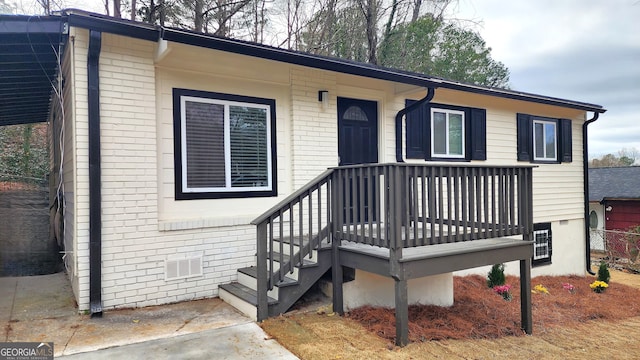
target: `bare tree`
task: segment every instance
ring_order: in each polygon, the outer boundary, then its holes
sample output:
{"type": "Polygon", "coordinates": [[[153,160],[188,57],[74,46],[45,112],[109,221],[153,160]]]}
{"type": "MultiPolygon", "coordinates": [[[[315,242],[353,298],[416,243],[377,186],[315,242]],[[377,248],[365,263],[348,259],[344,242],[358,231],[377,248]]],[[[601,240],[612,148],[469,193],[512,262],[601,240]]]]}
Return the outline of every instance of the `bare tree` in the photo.
{"type": "Polygon", "coordinates": [[[121,0],[113,0],[113,11],[114,15],[113,16],[117,18],[121,18],[122,17],[121,10],[121,0]]]}
{"type": "Polygon", "coordinates": [[[372,64],[377,64],[377,52],[378,38],[377,33],[378,11],[378,4],[377,0],[355,0],[364,18],[366,29],[365,27],[368,49],[368,62],[372,64]]]}
{"type": "Polygon", "coordinates": [[[50,0],[37,0],[37,2],[42,8],[44,13],[47,15],[51,14],[51,4],[50,0]]]}

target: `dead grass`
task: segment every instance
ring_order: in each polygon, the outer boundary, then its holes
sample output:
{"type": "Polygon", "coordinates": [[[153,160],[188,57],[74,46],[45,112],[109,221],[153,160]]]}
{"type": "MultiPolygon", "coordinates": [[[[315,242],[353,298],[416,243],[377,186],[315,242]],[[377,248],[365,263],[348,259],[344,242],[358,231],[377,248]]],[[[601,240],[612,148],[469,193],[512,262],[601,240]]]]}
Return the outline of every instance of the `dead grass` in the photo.
{"type": "Polygon", "coordinates": [[[551,294],[532,294],[534,330],[534,336],[521,336],[519,287],[518,278],[507,277],[512,287],[513,300],[509,303],[486,287],[485,279],[480,276],[458,277],[454,279],[455,305],[449,308],[430,306],[411,306],[410,311],[410,345],[404,348],[393,347],[395,335],[395,318],[391,309],[365,308],[355,310],[343,317],[297,312],[264,321],[262,325],[264,330],[302,359],[396,359],[427,358],[487,359],[503,357],[512,359],[577,358],[592,357],[639,358],[640,346],[635,340],[640,336],[640,304],[636,303],[640,295],[640,276],[612,271],[612,283],[605,293],[595,294],[589,287],[594,277],[537,277],[532,280],[532,285],[543,284],[551,294]],[[575,292],[571,293],[561,287],[565,281],[575,285],[575,292]],[[616,282],[619,278],[630,286],[616,282]]]}

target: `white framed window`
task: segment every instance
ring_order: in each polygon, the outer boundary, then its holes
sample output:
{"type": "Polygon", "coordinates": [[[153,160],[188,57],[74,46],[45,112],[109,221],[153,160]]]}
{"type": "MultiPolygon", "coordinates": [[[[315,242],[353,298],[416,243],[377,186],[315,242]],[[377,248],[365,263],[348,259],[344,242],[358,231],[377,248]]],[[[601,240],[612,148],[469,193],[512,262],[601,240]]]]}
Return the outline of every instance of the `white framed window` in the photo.
{"type": "Polygon", "coordinates": [[[435,108],[431,108],[431,151],[432,157],[451,158],[465,158],[465,114],[463,111],[435,108]]]}
{"type": "Polygon", "coordinates": [[[538,223],[534,225],[534,230],[533,234],[534,238],[534,251],[533,255],[532,264],[535,265],[547,264],[551,263],[552,251],[552,242],[551,223],[538,223]]]}
{"type": "Polygon", "coordinates": [[[179,89],[174,89],[174,142],[176,153],[176,199],[185,199],[266,196],[276,196],[275,155],[275,100],[179,89]]]}
{"type": "Polygon", "coordinates": [[[557,161],[557,123],[554,121],[548,121],[537,119],[533,119],[533,136],[534,160],[551,161],[557,161]]]}

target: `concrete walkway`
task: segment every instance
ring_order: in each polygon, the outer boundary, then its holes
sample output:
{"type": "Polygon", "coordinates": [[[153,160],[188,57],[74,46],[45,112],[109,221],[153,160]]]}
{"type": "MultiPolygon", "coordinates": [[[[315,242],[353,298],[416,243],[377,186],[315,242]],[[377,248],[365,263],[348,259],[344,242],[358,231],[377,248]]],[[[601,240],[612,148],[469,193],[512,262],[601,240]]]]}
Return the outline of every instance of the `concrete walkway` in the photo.
{"type": "Polygon", "coordinates": [[[132,309],[105,311],[102,318],[92,318],[88,315],[78,315],[70,286],[64,273],[50,275],[23,277],[0,278],[0,323],[2,330],[0,341],[8,342],[54,342],[55,358],[76,359],[146,358],[159,359],[298,359],[279,344],[267,336],[258,325],[219,299],[198,300],[169,305],[132,309]]]}
{"type": "Polygon", "coordinates": [[[61,357],[61,359],[70,360],[153,359],[226,359],[233,360],[256,359],[299,359],[279,345],[275,340],[265,340],[265,334],[257,324],[251,322],[222,328],[139,343],[61,357]]]}

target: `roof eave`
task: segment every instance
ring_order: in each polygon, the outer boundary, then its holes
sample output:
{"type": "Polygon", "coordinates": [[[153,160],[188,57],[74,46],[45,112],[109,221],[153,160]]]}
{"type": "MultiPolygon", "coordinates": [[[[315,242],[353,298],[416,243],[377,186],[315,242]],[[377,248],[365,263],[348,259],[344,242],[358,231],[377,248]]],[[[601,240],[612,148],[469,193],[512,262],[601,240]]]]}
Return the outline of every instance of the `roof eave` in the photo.
{"type": "Polygon", "coordinates": [[[603,113],[607,110],[599,105],[509,90],[462,83],[444,79],[433,78],[425,75],[406,72],[350,62],[335,58],[323,57],[306,53],[291,51],[263,45],[182,30],[165,28],[122,19],[116,19],[82,11],[72,10],[67,12],[69,25],[94,30],[152,41],[162,39],[179,43],[213,49],[319,69],[424,87],[437,87],[510,99],[576,109],[591,112],[603,113]]]}

